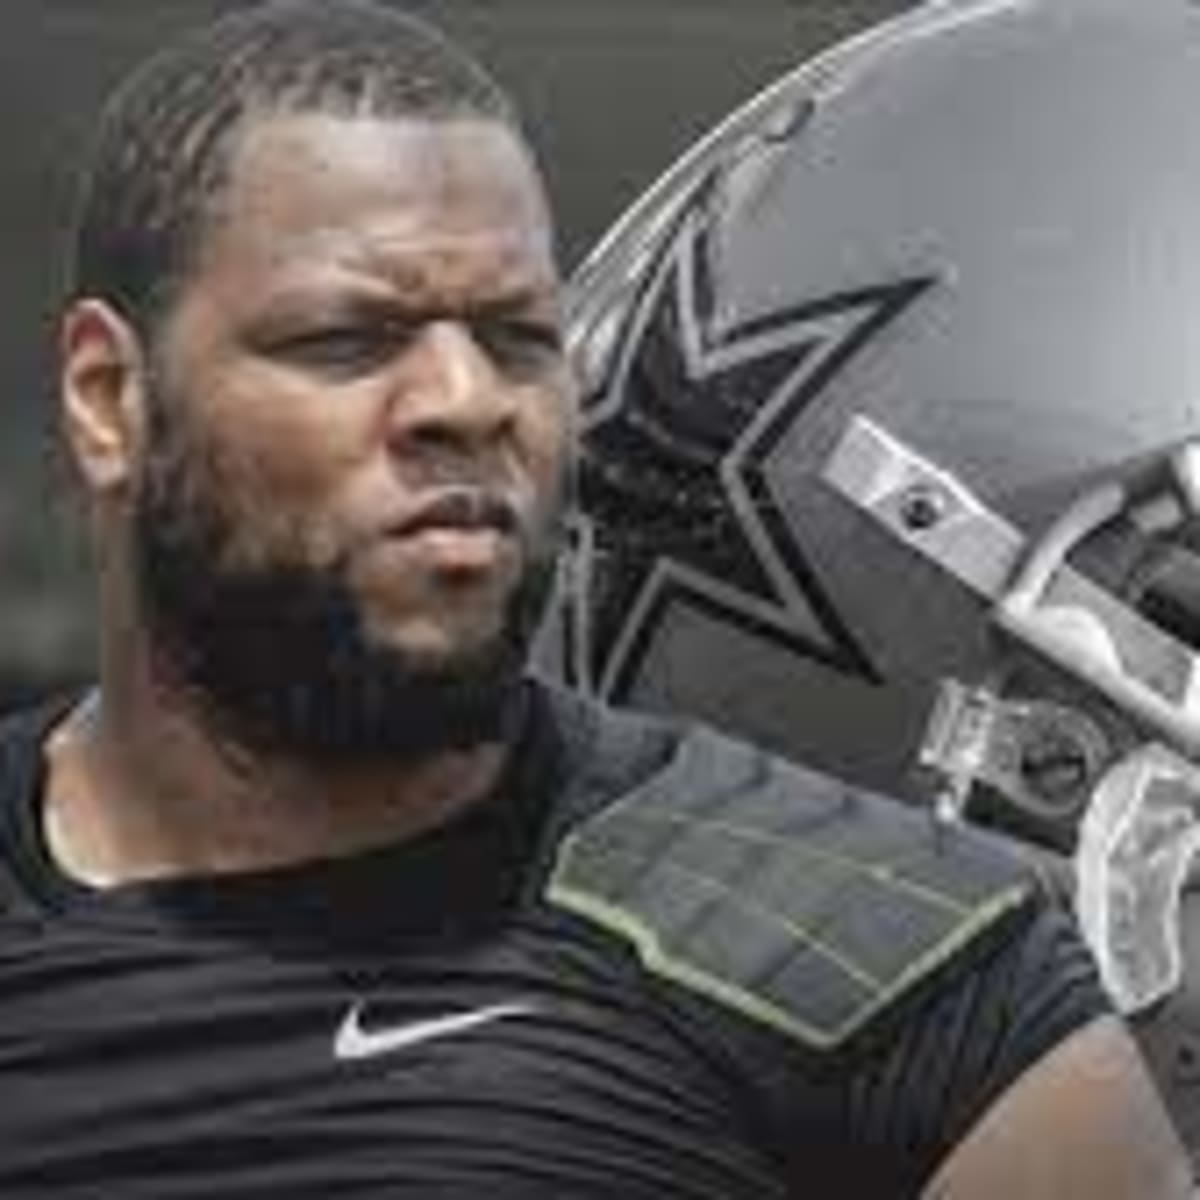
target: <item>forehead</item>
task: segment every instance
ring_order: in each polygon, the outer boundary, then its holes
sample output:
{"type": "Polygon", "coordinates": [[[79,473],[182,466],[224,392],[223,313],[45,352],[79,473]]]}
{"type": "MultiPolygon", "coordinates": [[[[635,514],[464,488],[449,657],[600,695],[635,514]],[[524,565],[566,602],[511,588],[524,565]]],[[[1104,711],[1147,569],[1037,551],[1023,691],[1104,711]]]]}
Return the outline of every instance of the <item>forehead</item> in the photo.
{"type": "Polygon", "coordinates": [[[227,178],[198,251],[194,276],[221,279],[256,292],[301,287],[352,275],[408,291],[430,288],[440,293],[551,286],[555,277],[551,229],[540,179],[524,144],[500,122],[471,118],[448,119],[352,117],[308,113],[261,117],[250,121],[232,148],[227,178]]]}

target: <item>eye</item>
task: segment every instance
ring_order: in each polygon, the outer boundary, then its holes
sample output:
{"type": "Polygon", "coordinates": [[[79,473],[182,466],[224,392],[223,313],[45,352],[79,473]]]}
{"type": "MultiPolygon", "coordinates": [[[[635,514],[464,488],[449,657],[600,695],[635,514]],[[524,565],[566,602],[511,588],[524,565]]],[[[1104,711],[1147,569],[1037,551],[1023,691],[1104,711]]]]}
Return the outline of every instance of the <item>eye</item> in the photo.
{"type": "Polygon", "coordinates": [[[474,335],[500,368],[517,373],[537,373],[557,369],[563,357],[564,347],[561,330],[556,323],[533,320],[509,319],[496,319],[477,322],[474,335]]]}
{"type": "Polygon", "coordinates": [[[310,369],[340,376],[349,376],[369,371],[381,365],[396,352],[398,342],[402,340],[395,329],[382,324],[355,324],[316,329],[288,337],[270,349],[274,355],[290,363],[310,369]]]}

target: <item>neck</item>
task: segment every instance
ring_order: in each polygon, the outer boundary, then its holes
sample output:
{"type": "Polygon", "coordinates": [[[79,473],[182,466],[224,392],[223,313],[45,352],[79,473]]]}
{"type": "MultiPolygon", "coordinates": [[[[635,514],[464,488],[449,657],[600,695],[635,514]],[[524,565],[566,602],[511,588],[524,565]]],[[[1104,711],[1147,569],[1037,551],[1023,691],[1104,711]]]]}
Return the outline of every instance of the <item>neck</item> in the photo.
{"type": "Polygon", "coordinates": [[[443,823],[489,793],[505,763],[508,748],[499,742],[440,754],[412,764],[318,766],[292,758],[259,756],[223,739],[187,695],[154,679],[144,656],[118,670],[102,670],[100,686],[91,703],[81,706],[54,731],[47,748],[49,771],[45,805],[46,836],[52,853],[66,873],[97,887],[154,879],[262,870],[340,856],[404,840],[443,823]]]}

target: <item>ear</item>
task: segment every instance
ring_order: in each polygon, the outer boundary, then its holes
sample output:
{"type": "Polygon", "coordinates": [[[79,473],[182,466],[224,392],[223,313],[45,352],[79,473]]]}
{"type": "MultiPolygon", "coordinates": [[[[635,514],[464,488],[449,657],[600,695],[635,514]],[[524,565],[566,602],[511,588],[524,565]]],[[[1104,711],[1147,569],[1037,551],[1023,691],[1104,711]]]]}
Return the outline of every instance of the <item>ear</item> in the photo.
{"type": "Polygon", "coordinates": [[[95,494],[112,493],[125,487],[136,473],[136,467],[143,449],[146,419],[146,369],[141,340],[128,321],[106,302],[93,297],[74,301],[63,316],[60,332],[60,385],[63,428],[75,464],[90,491],[95,494]]]}

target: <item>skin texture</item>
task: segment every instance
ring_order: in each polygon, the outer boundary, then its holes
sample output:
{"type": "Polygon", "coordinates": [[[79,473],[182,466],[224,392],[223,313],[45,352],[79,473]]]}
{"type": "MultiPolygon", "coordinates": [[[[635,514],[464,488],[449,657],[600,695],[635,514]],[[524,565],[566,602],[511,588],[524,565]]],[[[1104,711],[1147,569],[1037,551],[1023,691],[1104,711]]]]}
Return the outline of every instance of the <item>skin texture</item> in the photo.
{"type": "Polygon", "coordinates": [[[342,560],[370,633],[422,655],[443,656],[495,632],[503,601],[524,566],[513,538],[435,528],[411,537],[390,535],[437,497],[439,485],[477,482],[504,491],[527,519],[544,521],[556,488],[564,450],[564,405],[548,383],[561,386],[554,266],[538,192],[517,144],[495,127],[462,124],[440,128],[307,117],[261,126],[247,135],[235,164],[227,215],[211,238],[163,339],[164,389],[188,395],[202,455],[226,490],[238,536],[228,555],[251,564],[283,549],[315,565],[342,560]]]}
{"type": "Polygon", "coordinates": [[[1184,1200],[1195,1195],[1182,1149],[1132,1039],[1115,1018],[1102,1018],[1072,1035],[1032,1067],[1007,1090],[949,1156],[925,1194],[928,1200],[1047,1200],[1086,1196],[1095,1200],[1184,1200]]]}
{"type": "Polygon", "coordinates": [[[307,113],[264,117],[248,123],[233,151],[229,177],[180,293],[152,348],[100,298],[78,301],[64,320],[62,385],[66,433],[90,497],[100,566],[102,645],[99,709],[88,719],[67,724],[52,743],[47,822],[52,842],[73,871],[96,882],[297,862],[386,841],[435,823],[485,791],[504,758],[499,744],[472,746],[403,765],[307,762],[303,755],[256,755],[218,731],[150,635],[134,571],[133,520],[152,451],[152,405],[189,458],[188,485],[219,508],[224,530],[214,566],[242,570],[283,564],[338,574],[368,641],[430,668],[454,663],[501,633],[506,605],[558,515],[575,402],[561,344],[558,280],[541,184],[524,147],[505,127],[491,121],[347,118],[307,113]],[[503,505],[510,523],[462,526],[438,516],[451,494],[488,495],[503,505]]]}

